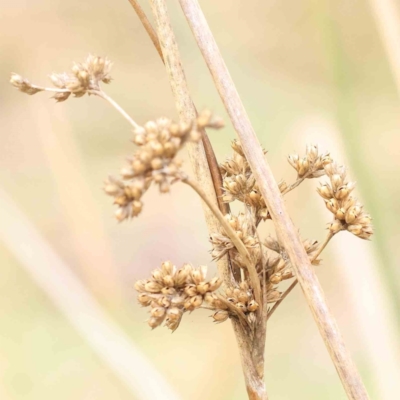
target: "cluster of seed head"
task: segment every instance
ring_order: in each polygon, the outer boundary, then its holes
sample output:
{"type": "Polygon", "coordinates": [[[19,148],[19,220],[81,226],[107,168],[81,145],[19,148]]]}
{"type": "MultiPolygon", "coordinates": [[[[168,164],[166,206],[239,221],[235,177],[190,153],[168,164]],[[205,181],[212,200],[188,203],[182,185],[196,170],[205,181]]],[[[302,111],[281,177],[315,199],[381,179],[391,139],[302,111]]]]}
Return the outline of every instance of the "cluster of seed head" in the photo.
{"type": "MultiPolygon", "coordinates": [[[[239,142],[236,140],[232,142],[232,147],[234,151],[232,158],[228,159],[223,163],[220,166],[223,178],[223,189],[224,193],[223,200],[228,203],[238,200],[250,208],[256,217],[257,221],[264,220],[270,218],[264,199],[260,193],[260,191],[242,148],[239,142]]],[[[282,193],[286,188],[285,182],[280,182],[279,187],[282,193]]]]}
{"type": "Polygon", "coordinates": [[[325,175],[324,167],[332,162],[329,153],[319,154],[318,147],[315,145],[308,145],[306,148],[306,154],[304,157],[300,157],[298,154],[293,154],[288,156],[288,160],[291,166],[296,170],[298,175],[298,179],[305,178],[315,178],[325,175]]]}
{"type": "MultiPolygon", "coordinates": [[[[112,63],[108,58],[104,57],[89,55],[83,63],[74,63],[70,73],[65,72],[61,73],[51,73],[50,78],[54,86],[61,91],[55,93],[54,97],[57,102],[61,102],[67,100],[71,94],[76,97],[80,97],[91,91],[98,91],[100,82],[111,83],[110,71],[112,67],[112,63]]],[[[17,74],[13,73],[10,80],[11,84],[26,94],[32,95],[46,89],[32,84],[26,79],[17,74]]]]}
{"type": "MultiPolygon", "coordinates": [[[[225,217],[235,232],[239,239],[243,242],[247,249],[251,258],[257,263],[260,258],[260,250],[258,238],[253,229],[255,229],[250,217],[242,213],[237,216],[230,214],[225,215],[225,217]]],[[[222,227],[219,232],[210,234],[210,241],[213,247],[211,253],[214,260],[219,260],[229,252],[231,260],[234,264],[241,268],[246,268],[246,264],[237,250],[231,239],[226,233],[222,227]]]]}
{"type": "MultiPolygon", "coordinates": [[[[280,299],[281,293],[277,290],[277,286],[283,281],[294,277],[293,269],[285,248],[274,238],[269,235],[262,244],[268,249],[268,251],[265,256],[266,261],[265,265],[266,279],[268,298],[268,302],[274,302],[280,299]]],[[[318,258],[314,259],[319,247],[318,241],[311,241],[307,239],[303,241],[304,248],[309,258],[313,265],[319,265],[320,261],[318,258]]],[[[260,279],[262,279],[263,271],[259,269],[259,273],[260,279]]]]}
{"type": "Polygon", "coordinates": [[[226,288],[224,292],[220,295],[212,294],[206,298],[209,305],[217,310],[212,316],[215,322],[220,323],[226,321],[231,315],[235,315],[235,309],[244,314],[250,324],[254,324],[256,320],[256,316],[255,313],[259,307],[253,296],[253,293],[247,281],[242,281],[238,286],[226,288]]]}
{"type": "Polygon", "coordinates": [[[166,327],[174,331],[178,326],[185,311],[192,311],[200,307],[207,300],[213,299],[212,295],[220,286],[222,282],[220,278],[216,277],[208,281],[206,279],[207,267],[203,266],[195,268],[188,264],[183,265],[179,270],[171,262],[167,261],[162,264],[160,268],[153,271],[151,279],[136,281],[135,288],[139,293],[138,300],[141,305],[146,307],[150,307],[150,318],[148,321],[149,326],[154,329],[164,322],[166,327]]]}
{"type": "Polygon", "coordinates": [[[334,216],[334,221],[329,225],[329,229],[333,235],[342,230],[347,230],[358,237],[364,239],[369,239],[373,233],[370,215],[364,213],[363,206],[351,194],[356,184],[347,180],[347,173],[345,167],[332,163],[325,166],[325,171],[330,181],[322,184],[316,189],[325,202],[327,208],[334,216]]]}
{"type": "Polygon", "coordinates": [[[143,126],[135,128],[133,141],[138,147],[132,158],[128,159],[128,164],[120,170],[121,179],[111,177],[106,180],[104,188],[105,192],[114,198],[114,202],[118,207],[115,213],[116,219],[120,221],[137,216],[141,211],[143,205],[141,199],[143,195],[147,190],[152,182],[156,183],[162,193],[169,192],[171,183],[181,177],[181,162],[176,159],[176,155],[186,142],[198,142],[201,138],[201,130],[207,127],[217,129],[222,127],[222,121],[218,118],[214,118],[209,111],[205,111],[190,123],[175,123],[166,118],[162,118],[148,122],[143,126]]]}

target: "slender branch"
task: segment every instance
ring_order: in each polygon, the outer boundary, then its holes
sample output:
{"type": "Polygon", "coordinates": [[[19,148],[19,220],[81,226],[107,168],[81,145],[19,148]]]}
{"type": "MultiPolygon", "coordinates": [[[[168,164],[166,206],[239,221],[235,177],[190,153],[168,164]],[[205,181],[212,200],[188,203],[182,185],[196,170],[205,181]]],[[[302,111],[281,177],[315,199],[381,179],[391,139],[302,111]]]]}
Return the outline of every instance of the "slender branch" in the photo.
{"type": "MultiPolygon", "coordinates": [[[[129,114],[124,111],[121,106],[113,100],[113,99],[100,89],[96,90],[87,90],[87,93],[100,97],[107,101],[126,119],[134,128],[138,128],[139,126],[129,115],[129,114]]],[[[31,88],[37,89],[39,91],[44,91],[54,93],[67,93],[74,94],[70,90],[66,89],[46,87],[43,87],[31,84],[31,88]]]]}
{"type": "Polygon", "coordinates": [[[160,45],[159,40],[155,31],[143,10],[137,0],[129,0],[130,3],[134,9],[142,24],[151,40],[161,59],[164,62],[162,50],[160,45]]]}
{"type": "MultiPolygon", "coordinates": [[[[274,305],[271,309],[268,314],[267,320],[269,319],[283,301],[290,293],[298,283],[298,282],[297,278],[286,290],[282,295],[280,299],[274,305]]],[[[334,234],[330,232],[327,236],[324,242],[320,247],[317,252],[311,260],[312,264],[319,256],[325,248],[334,235],[334,234]]]]}
{"type": "Polygon", "coordinates": [[[283,199],[271,170],[265,159],[262,149],[236,89],[205,18],[199,5],[196,0],[180,0],[181,6],[213,78],[218,91],[241,142],[245,154],[270,212],[276,229],[277,235],[284,244],[296,275],[319,330],[336,368],[349,399],[363,400],[368,399],[368,395],[354,364],[345,346],[337,325],[327,305],[323,291],[309,260],[297,231],[287,212],[283,199]]]}
{"type": "Polygon", "coordinates": [[[139,126],[120,105],[104,92],[101,90],[91,90],[87,92],[94,95],[95,95],[101,98],[102,98],[108,102],[126,119],[134,128],[138,128],[139,126]]]}
{"type": "Polygon", "coordinates": [[[288,193],[299,186],[302,182],[315,172],[316,171],[310,170],[302,177],[297,179],[294,183],[289,186],[282,192],[282,196],[288,193]]]}
{"type": "Polygon", "coordinates": [[[199,185],[193,180],[186,176],[184,176],[180,180],[190,186],[201,198],[207,205],[217,219],[224,230],[240,254],[244,259],[248,270],[255,298],[259,305],[262,307],[262,298],[261,294],[260,281],[254,264],[247,249],[242,240],[238,237],[236,233],[219,209],[208,197],[199,185]]]}
{"type": "Polygon", "coordinates": [[[303,177],[298,179],[292,184],[285,189],[282,193],[282,195],[284,195],[288,193],[297,187],[305,180],[307,176],[303,176],[303,177]]]}

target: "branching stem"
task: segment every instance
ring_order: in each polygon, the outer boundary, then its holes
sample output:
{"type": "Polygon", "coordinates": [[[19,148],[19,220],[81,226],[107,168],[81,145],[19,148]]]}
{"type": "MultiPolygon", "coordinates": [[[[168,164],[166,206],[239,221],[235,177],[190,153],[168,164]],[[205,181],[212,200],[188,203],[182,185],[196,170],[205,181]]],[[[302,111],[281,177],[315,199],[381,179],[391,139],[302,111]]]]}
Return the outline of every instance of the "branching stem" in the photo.
{"type": "Polygon", "coordinates": [[[192,179],[187,176],[181,177],[181,181],[185,183],[195,190],[195,191],[207,205],[211,211],[218,220],[225,232],[231,240],[233,244],[244,259],[245,260],[251,283],[256,301],[262,306],[262,300],[260,283],[255,266],[246,247],[227,220],[216,205],[208,198],[200,186],[192,179]]]}
{"type": "Polygon", "coordinates": [[[283,196],[299,186],[301,183],[313,173],[316,172],[311,170],[310,171],[306,173],[303,177],[299,178],[292,184],[285,189],[282,193],[283,196]]]}

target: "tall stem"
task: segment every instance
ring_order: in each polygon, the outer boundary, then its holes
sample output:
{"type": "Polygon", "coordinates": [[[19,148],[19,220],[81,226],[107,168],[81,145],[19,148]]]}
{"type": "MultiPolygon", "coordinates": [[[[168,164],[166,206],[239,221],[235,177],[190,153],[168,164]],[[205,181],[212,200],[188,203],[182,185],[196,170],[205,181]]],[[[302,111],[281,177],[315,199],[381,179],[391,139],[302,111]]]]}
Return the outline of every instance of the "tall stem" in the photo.
{"type": "MultiPolygon", "coordinates": [[[[183,121],[192,121],[196,115],[196,111],[190,97],[184,72],[182,66],[179,52],[175,37],[169,18],[165,0],[150,0],[153,12],[156,22],[156,27],[159,40],[162,49],[163,57],[178,111],[180,116],[183,121]]],[[[247,390],[251,400],[268,400],[263,380],[263,376],[259,372],[262,368],[256,368],[252,356],[251,348],[252,344],[248,334],[242,328],[241,324],[238,320],[232,319],[232,323],[237,340],[244,373],[247,390]]],[[[212,180],[203,146],[198,146],[189,148],[191,161],[198,184],[205,192],[207,197],[217,207],[217,200],[213,186],[212,180]]],[[[217,264],[221,276],[227,284],[231,284],[232,280],[229,263],[227,257],[223,257],[217,264]]],[[[207,225],[210,233],[217,232],[220,225],[213,213],[209,211],[207,206],[205,212],[207,225]]]]}
{"type": "MultiPolygon", "coordinates": [[[[218,163],[213,149],[211,143],[205,130],[201,129],[202,137],[202,141],[208,165],[211,175],[215,192],[220,210],[224,214],[230,213],[229,203],[224,203],[222,199],[223,195],[222,184],[222,178],[218,163]]],[[[134,9],[138,17],[145,29],[159,55],[162,62],[164,63],[163,55],[157,35],[149,20],[137,1],[138,0],[128,0],[134,9]]],[[[237,267],[233,272],[236,277],[238,272],[240,277],[240,272],[237,267]]],[[[193,106],[197,115],[197,113],[194,104],[193,106]]]]}
{"type": "Polygon", "coordinates": [[[262,149],[233,82],[197,0],[180,0],[181,6],[213,78],[218,91],[242,144],[243,149],[272,217],[278,237],[284,245],[304,294],[332,360],[336,368],[349,399],[366,400],[368,395],[354,364],[345,346],[337,325],[327,305],[323,291],[313,269],[297,232],[288,214],[280,192],[271,170],[265,159],[262,149]]]}

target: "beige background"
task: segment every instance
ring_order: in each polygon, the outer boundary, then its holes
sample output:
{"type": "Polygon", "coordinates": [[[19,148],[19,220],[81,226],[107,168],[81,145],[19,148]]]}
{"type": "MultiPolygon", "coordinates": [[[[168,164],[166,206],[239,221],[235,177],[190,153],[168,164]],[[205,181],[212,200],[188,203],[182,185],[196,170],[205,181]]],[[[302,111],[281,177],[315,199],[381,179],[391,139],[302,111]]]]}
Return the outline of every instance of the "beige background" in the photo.
{"type": "MultiPolygon", "coordinates": [[[[48,84],[48,73],[66,71],[74,60],[81,61],[89,52],[110,57],[114,61],[113,82],[105,90],[140,123],[162,115],[177,118],[165,71],[128,1],[0,0],[1,108],[0,184],[3,212],[13,218],[7,207],[18,207],[50,246],[101,303],[103,311],[128,334],[131,344],[138,347],[182,399],[236,400],[246,398],[237,351],[229,323],[213,326],[206,310],[188,315],[173,336],[163,327],[152,332],[144,322],[147,313],[137,305],[132,284],[166,259],[179,263],[208,264],[215,272],[199,201],[186,187],[176,186],[170,194],[161,196],[154,188],[146,195],[144,213],[132,222],[116,224],[110,199],[101,192],[102,182],[108,174],[117,173],[125,158],[133,149],[129,124],[101,99],[85,97],[57,104],[44,93],[31,97],[20,94],[7,83],[10,72],[16,72],[39,84],[48,84]]],[[[399,351],[400,307],[399,238],[400,108],[399,95],[369,1],[261,0],[203,0],[202,6],[264,148],[277,178],[291,182],[296,178],[285,157],[293,151],[303,152],[307,143],[317,143],[336,159],[347,164],[352,178],[358,182],[357,192],[374,218],[376,233],[371,242],[364,242],[346,233],[335,239],[324,255],[324,265],[317,270],[331,308],[373,399],[390,400],[400,395],[399,351]]],[[[60,266],[36,248],[34,235],[5,219],[0,224],[0,398],[6,400],[143,399],[126,381],[139,372],[131,370],[127,378],[96,351],[91,341],[70,322],[76,317],[91,321],[83,302],[68,319],[55,299],[62,285],[72,300],[77,293],[64,279],[55,279],[45,270],[59,271],[60,266]],[[31,246],[30,267],[17,255],[19,246],[31,246]]],[[[274,316],[268,328],[266,359],[266,382],[271,399],[340,400],[346,397],[299,289],[296,290],[274,316]]],[[[229,142],[235,135],[176,1],[168,1],[193,98],[198,108],[207,107],[226,119],[227,128],[210,136],[220,161],[230,154],[229,142]]],[[[287,197],[287,204],[304,237],[322,240],[330,216],[315,192],[316,182],[307,182],[287,197]]],[[[120,357],[141,370],[141,364],[126,351],[120,357]]]]}

